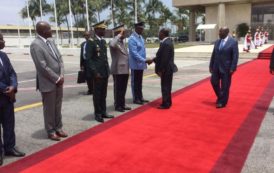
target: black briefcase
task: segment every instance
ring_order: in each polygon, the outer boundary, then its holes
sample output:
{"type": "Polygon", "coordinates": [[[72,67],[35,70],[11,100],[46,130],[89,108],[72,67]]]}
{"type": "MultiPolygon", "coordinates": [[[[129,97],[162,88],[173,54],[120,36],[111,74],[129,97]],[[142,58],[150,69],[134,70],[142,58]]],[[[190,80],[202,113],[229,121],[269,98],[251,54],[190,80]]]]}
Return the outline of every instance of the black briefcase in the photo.
{"type": "Polygon", "coordinates": [[[78,84],[83,83],[85,83],[86,82],[85,75],[84,71],[78,71],[78,75],[77,82],[78,84]]]}

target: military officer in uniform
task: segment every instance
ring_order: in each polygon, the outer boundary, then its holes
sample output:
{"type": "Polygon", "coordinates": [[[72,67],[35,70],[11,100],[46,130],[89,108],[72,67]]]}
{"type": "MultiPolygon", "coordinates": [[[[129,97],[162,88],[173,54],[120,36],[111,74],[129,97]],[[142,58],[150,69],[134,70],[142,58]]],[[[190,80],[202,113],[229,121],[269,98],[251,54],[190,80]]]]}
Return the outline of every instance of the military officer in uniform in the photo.
{"type": "Polygon", "coordinates": [[[124,112],[126,110],[131,110],[131,108],[125,105],[125,96],[127,88],[128,81],[129,75],[129,65],[128,52],[123,41],[125,37],[124,26],[125,25],[121,25],[114,28],[113,29],[115,37],[111,40],[109,44],[111,56],[112,57],[111,70],[111,74],[113,75],[114,85],[114,102],[115,110],[120,112],[124,112]]]}
{"type": "Polygon", "coordinates": [[[93,25],[93,26],[95,33],[94,40],[87,43],[86,48],[87,67],[88,73],[89,73],[94,76],[93,83],[94,81],[94,87],[93,100],[95,115],[95,120],[99,122],[104,122],[104,118],[112,118],[115,116],[107,114],[106,109],[106,104],[107,90],[109,73],[110,73],[107,54],[107,46],[106,41],[102,38],[105,34],[105,30],[107,26],[106,26],[104,21],[103,21],[93,25]]]}
{"type": "Polygon", "coordinates": [[[88,85],[88,90],[87,94],[90,95],[93,93],[93,82],[91,74],[87,73],[87,69],[86,52],[86,43],[90,41],[91,34],[89,33],[91,32],[86,31],[83,36],[84,36],[84,37],[86,41],[85,41],[82,43],[81,44],[80,61],[80,67],[82,71],[84,71],[86,77],[87,87],[88,85]]]}
{"type": "Polygon", "coordinates": [[[135,32],[133,32],[129,38],[128,42],[129,54],[129,63],[131,71],[131,85],[133,97],[133,103],[136,104],[141,104],[141,105],[149,101],[144,99],[143,97],[142,90],[143,72],[146,68],[147,70],[146,59],[146,52],[144,39],[142,36],[142,34],[144,30],[144,22],[137,22],[139,23],[135,23],[135,32]]]}

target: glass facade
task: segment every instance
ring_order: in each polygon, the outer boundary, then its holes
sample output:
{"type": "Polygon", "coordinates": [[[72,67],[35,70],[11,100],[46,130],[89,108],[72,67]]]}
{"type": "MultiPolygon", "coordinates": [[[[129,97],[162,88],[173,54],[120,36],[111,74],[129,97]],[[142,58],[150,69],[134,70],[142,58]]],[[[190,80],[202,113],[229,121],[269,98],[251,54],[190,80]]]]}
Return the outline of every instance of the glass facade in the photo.
{"type": "Polygon", "coordinates": [[[262,4],[253,4],[252,7],[251,26],[252,32],[253,34],[258,27],[262,27],[265,29],[263,30],[268,30],[269,34],[269,38],[270,40],[274,40],[274,3],[266,3],[262,4]]]}

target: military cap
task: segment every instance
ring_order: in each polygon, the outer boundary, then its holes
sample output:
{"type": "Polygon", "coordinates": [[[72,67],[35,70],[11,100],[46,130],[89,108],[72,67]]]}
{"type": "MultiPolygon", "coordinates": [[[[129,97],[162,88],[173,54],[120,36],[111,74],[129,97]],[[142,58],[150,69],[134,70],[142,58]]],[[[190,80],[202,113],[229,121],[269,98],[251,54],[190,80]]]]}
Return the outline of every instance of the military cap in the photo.
{"type": "Polygon", "coordinates": [[[115,26],[112,30],[115,32],[118,32],[122,30],[124,28],[124,24],[120,25],[116,27],[115,26]]]}
{"type": "Polygon", "coordinates": [[[101,21],[97,23],[92,26],[94,29],[100,28],[104,29],[108,27],[105,25],[105,21],[103,21],[105,20],[101,21]]]}
{"type": "Polygon", "coordinates": [[[144,24],[146,24],[142,21],[140,22],[138,22],[134,24],[136,28],[137,27],[144,28],[144,24]]]}

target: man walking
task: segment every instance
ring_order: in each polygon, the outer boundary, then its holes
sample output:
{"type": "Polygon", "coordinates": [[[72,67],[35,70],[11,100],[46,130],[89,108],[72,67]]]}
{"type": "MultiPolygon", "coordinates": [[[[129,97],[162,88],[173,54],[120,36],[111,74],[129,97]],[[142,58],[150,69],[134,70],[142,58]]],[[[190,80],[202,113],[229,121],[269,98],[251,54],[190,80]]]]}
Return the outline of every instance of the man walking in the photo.
{"type": "Polygon", "coordinates": [[[149,64],[153,62],[155,62],[155,72],[161,79],[161,84],[162,102],[158,109],[169,109],[172,105],[171,92],[172,88],[173,72],[175,72],[177,68],[174,63],[174,48],[172,40],[169,37],[169,30],[164,28],[159,31],[160,46],[156,54],[156,57],[152,60],[147,60],[148,65],[149,64]]]}
{"type": "Polygon", "coordinates": [[[111,68],[111,74],[113,75],[114,85],[114,102],[115,110],[120,112],[124,112],[126,110],[131,110],[131,108],[125,105],[125,96],[127,88],[128,81],[129,75],[129,65],[128,52],[123,41],[125,37],[124,26],[125,25],[120,25],[120,26],[113,28],[114,33],[115,37],[111,40],[109,45],[110,47],[110,51],[112,59],[111,68]]]}
{"type": "Polygon", "coordinates": [[[106,41],[102,38],[105,34],[105,30],[107,26],[103,23],[105,22],[103,21],[93,25],[93,26],[95,33],[94,39],[93,41],[89,41],[86,46],[86,54],[88,66],[87,69],[88,69],[88,73],[93,75],[94,77],[94,87],[93,100],[95,115],[95,120],[99,122],[104,122],[104,118],[114,118],[114,116],[112,115],[107,114],[106,109],[106,104],[107,90],[109,73],[109,67],[107,53],[107,46],[106,41]]]}
{"type": "Polygon", "coordinates": [[[230,30],[226,27],[222,27],[219,31],[219,35],[220,39],[218,39],[215,43],[213,52],[211,58],[210,63],[209,70],[212,75],[211,76],[211,83],[215,93],[217,97],[216,106],[216,108],[221,108],[225,107],[228,101],[229,95],[229,91],[231,83],[231,78],[234,72],[236,71],[239,54],[238,47],[238,43],[232,37],[228,36],[230,30]]]}
{"type": "Polygon", "coordinates": [[[31,44],[30,49],[31,55],[35,65],[37,73],[37,88],[41,92],[43,105],[44,117],[45,128],[47,132],[49,139],[57,141],[61,140],[61,137],[65,137],[69,136],[62,130],[62,116],[61,112],[62,104],[63,91],[64,75],[64,68],[63,61],[61,55],[56,46],[53,42],[48,39],[52,37],[51,27],[46,21],[41,21],[36,24],[37,37],[31,44]]]}
{"type": "Polygon", "coordinates": [[[85,41],[82,43],[81,44],[80,61],[80,67],[83,72],[84,70],[85,75],[88,88],[87,96],[88,95],[94,94],[93,93],[93,79],[91,74],[87,73],[87,68],[86,51],[86,45],[88,41],[92,41],[90,39],[91,35],[90,32],[86,31],[84,34],[84,37],[86,41],[85,41]]]}
{"type": "MultiPolygon", "coordinates": [[[[17,91],[17,84],[18,86],[16,73],[14,70],[6,53],[0,51],[0,165],[4,164],[3,163],[3,153],[2,149],[4,149],[4,152],[6,156],[11,156],[20,157],[25,156],[25,153],[20,152],[19,150],[15,148],[15,133],[14,129],[15,123],[14,109],[15,95],[17,91]],[[4,145],[2,145],[2,138],[1,127],[2,125],[3,133],[3,137],[4,145]]],[[[5,42],[3,38],[3,36],[0,32],[0,49],[2,50],[5,46],[5,42]]]]}
{"type": "Polygon", "coordinates": [[[150,101],[144,99],[143,96],[142,89],[143,75],[143,71],[147,68],[146,61],[146,56],[145,43],[142,34],[144,30],[144,22],[138,22],[140,23],[135,23],[135,32],[133,32],[129,38],[128,42],[129,54],[129,63],[131,71],[131,85],[133,97],[133,103],[142,105],[143,104],[150,101]]]}

